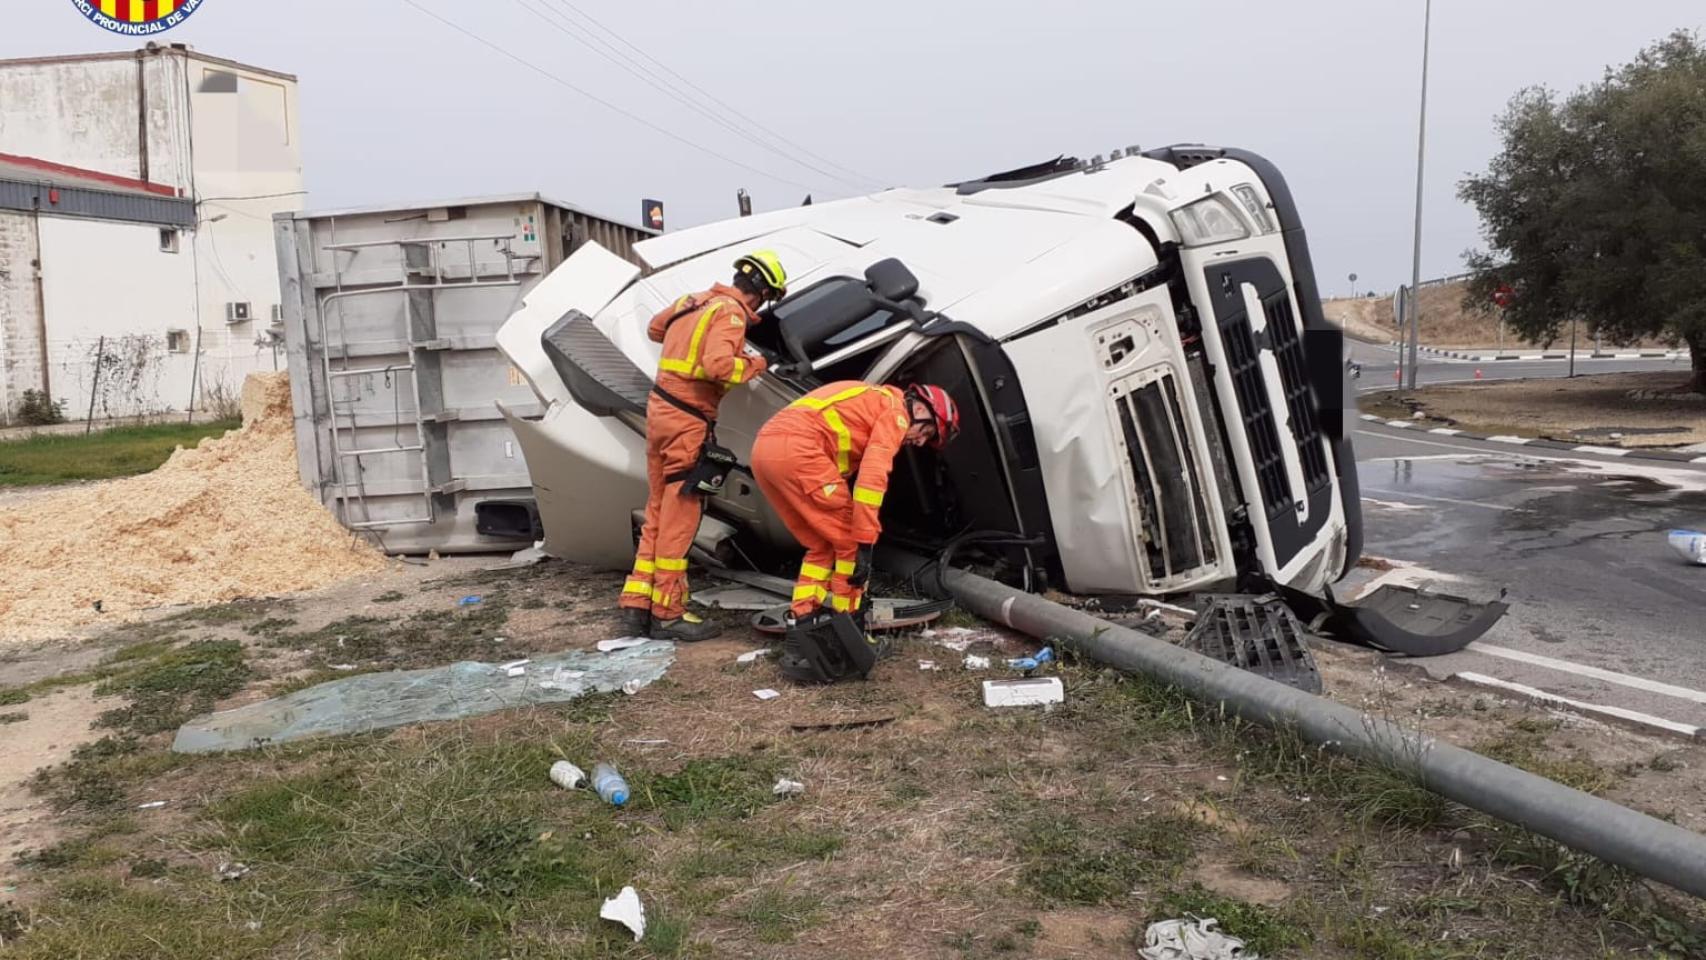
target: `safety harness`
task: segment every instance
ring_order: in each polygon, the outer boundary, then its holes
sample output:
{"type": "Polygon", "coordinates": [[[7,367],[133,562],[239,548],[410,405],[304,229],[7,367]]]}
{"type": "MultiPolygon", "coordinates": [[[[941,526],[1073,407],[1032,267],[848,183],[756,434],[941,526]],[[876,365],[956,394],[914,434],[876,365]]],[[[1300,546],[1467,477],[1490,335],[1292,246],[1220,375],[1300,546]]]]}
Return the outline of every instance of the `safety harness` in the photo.
{"type": "MultiPolygon", "coordinates": [[[[697,460],[692,466],[665,476],[665,483],[684,483],[683,492],[692,491],[702,495],[714,495],[720,492],[729,473],[736,468],[743,469],[734,453],[717,443],[715,436],[715,420],[654,383],[652,392],[669,404],[706,424],[707,432],[697,460]]],[[[689,347],[689,356],[684,360],[666,358],[660,362],[660,369],[691,377],[701,377],[704,371],[697,363],[701,339],[708,325],[708,318],[701,322],[689,347]]],[[[690,299],[689,304],[665,321],[665,333],[683,317],[702,311],[709,311],[711,307],[690,299]]],[[[737,359],[737,375],[744,366],[744,360],[737,359]]]]}

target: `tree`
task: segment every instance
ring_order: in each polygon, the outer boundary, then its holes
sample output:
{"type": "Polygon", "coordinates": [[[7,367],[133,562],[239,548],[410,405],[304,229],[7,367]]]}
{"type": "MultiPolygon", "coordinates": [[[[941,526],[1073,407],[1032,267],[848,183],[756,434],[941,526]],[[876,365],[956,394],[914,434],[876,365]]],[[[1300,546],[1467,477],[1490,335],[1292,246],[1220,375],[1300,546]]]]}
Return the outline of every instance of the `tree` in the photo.
{"type": "Polygon", "coordinates": [[[1706,393],[1706,51],[1695,34],[1680,30],[1639,53],[1634,60],[1564,98],[1540,86],[1520,91],[1497,121],[1503,147],[1485,172],[1461,181],[1458,196],[1478,208],[1488,249],[1464,254],[1473,275],[1466,298],[1478,306],[1488,302],[1495,288],[1508,283],[1517,295],[1506,316],[1513,329],[1531,341],[1555,339],[1573,317],[1619,344],[1647,336],[1673,337],[1687,343],[1692,362],[1692,390],[1706,393]]]}

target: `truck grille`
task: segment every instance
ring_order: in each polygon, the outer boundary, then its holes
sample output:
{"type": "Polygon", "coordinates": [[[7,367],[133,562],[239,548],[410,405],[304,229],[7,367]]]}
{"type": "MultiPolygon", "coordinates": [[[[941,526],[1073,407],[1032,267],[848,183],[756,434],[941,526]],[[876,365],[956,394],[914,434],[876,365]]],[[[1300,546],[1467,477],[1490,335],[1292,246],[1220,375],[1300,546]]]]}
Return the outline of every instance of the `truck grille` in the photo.
{"type": "Polygon", "coordinates": [[[1215,544],[1193,447],[1185,441],[1186,432],[1173,376],[1166,375],[1115,398],[1116,406],[1141,512],[1142,550],[1151,583],[1167,580],[1216,562],[1215,544]]]}
{"type": "Polygon", "coordinates": [[[1236,394],[1244,434],[1248,441],[1263,502],[1270,520],[1294,510],[1294,500],[1283,461],[1278,434],[1258,360],[1259,356],[1246,311],[1238,310],[1220,320],[1218,324],[1236,394]]]}
{"type": "Polygon", "coordinates": [[[1311,394],[1302,343],[1288,294],[1281,291],[1262,300],[1267,326],[1267,332],[1279,371],[1289,414],[1289,425],[1299,452],[1307,488],[1312,494],[1330,483],[1326,451],[1315,403],[1311,394]]]}

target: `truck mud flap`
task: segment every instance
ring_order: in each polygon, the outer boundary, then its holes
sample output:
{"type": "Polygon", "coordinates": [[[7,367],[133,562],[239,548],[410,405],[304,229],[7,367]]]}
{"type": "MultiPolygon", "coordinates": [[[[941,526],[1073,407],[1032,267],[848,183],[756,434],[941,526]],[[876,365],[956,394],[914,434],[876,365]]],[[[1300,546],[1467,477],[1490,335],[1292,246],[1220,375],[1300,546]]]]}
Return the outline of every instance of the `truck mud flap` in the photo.
{"type": "Polygon", "coordinates": [[[541,339],[544,351],[575,401],[589,412],[602,417],[612,417],[626,413],[643,417],[653,381],[595,326],[592,320],[580,311],[572,310],[548,328],[541,339]]]}
{"type": "Polygon", "coordinates": [[[1438,656],[1459,651],[1488,631],[1509,610],[1502,591],[1498,600],[1479,602],[1452,595],[1428,592],[1412,587],[1385,585],[1353,604],[1340,603],[1329,594],[1324,600],[1287,591],[1287,601],[1298,614],[1316,618],[1317,627],[1339,639],[1410,657],[1438,656]]]}

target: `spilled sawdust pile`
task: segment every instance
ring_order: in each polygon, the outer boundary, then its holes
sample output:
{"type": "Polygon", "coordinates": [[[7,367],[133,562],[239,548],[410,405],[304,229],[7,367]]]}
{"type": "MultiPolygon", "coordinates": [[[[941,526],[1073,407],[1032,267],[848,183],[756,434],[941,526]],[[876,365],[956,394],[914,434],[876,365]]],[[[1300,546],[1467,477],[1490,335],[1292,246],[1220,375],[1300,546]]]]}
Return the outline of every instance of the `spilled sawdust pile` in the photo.
{"type": "Polygon", "coordinates": [[[314,588],[383,565],[383,555],[353,538],[297,480],[289,383],[285,373],[249,376],[242,390],[243,427],[189,449],[180,448],[153,473],[37,497],[0,511],[0,644],[61,635],[96,621],[123,620],[145,609],[169,605],[218,602],[314,588]]]}

